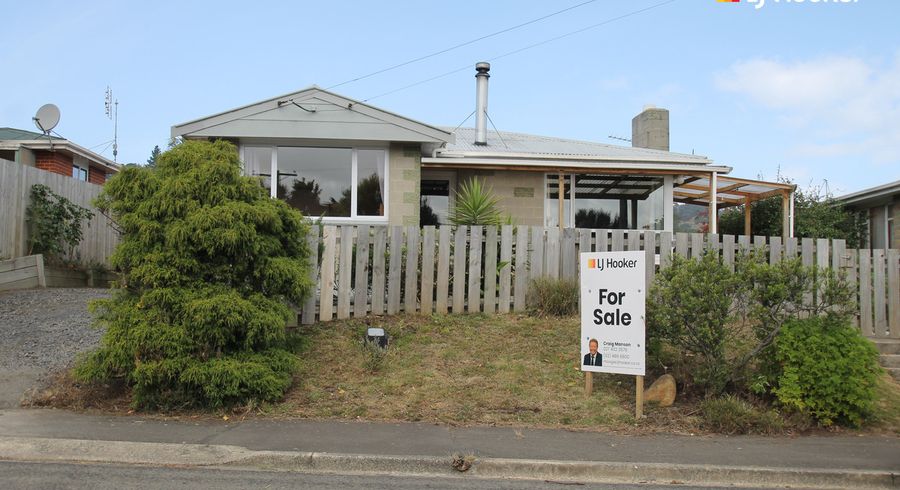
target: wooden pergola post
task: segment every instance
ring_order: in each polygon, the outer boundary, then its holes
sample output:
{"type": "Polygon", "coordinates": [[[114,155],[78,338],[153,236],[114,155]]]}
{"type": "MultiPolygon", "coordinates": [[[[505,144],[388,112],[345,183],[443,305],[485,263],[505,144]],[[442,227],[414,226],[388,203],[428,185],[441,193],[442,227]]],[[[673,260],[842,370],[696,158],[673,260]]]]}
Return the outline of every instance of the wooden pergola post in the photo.
{"type": "Polygon", "coordinates": [[[752,213],[751,205],[752,203],[749,197],[745,197],[744,208],[744,235],[750,236],[752,231],[751,224],[751,211],[752,213]]]}
{"type": "Polygon", "coordinates": [[[783,227],[782,236],[786,238],[793,237],[793,191],[785,191],[782,195],[782,199],[783,227]]]}
{"type": "Polygon", "coordinates": [[[718,215],[717,204],[718,199],[717,194],[717,172],[711,172],[709,182],[709,233],[718,233],[717,226],[718,215]]]}

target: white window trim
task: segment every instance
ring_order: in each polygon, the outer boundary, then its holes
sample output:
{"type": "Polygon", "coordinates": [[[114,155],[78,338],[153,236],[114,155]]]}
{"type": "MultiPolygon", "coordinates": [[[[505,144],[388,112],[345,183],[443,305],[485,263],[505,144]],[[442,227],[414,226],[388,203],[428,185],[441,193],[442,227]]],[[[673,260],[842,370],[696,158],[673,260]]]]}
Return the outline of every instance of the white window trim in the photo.
{"type": "MultiPolygon", "coordinates": [[[[319,145],[287,145],[241,144],[240,149],[240,155],[242,166],[245,159],[245,148],[267,148],[271,149],[270,197],[277,198],[277,180],[278,171],[277,154],[278,147],[313,148],[342,148],[351,150],[351,217],[322,217],[306,216],[307,218],[327,224],[387,224],[389,220],[390,153],[389,146],[373,146],[337,145],[333,146],[319,145]],[[358,150],[380,150],[384,152],[384,188],[382,197],[384,210],[384,216],[360,216],[356,215],[357,206],[358,150]]],[[[246,176],[246,167],[244,171],[246,176]]]]}

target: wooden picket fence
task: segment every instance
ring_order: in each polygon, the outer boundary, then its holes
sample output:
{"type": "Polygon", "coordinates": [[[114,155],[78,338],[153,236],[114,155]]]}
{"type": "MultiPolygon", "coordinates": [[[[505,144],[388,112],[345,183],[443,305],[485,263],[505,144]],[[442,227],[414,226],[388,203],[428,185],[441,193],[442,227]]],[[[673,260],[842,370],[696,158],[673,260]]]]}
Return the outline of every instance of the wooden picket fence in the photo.
{"type": "Polygon", "coordinates": [[[645,251],[647,258],[647,280],[649,284],[659,269],[668,267],[673,253],[688,258],[697,257],[709,249],[718,250],[727,264],[734,264],[737,254],[753,249],[766,254],[770,262],[799,257],[804,265],[840,269],[859,292],[858,323],[865,335],[876,338],[900,338],[900,250],[848,250],[844,240],[768,237],[624,230],[565,229],[523,226],[396,227],[347,225],[315,227],[309,237],[315,268],[311,268],[311,278],[318,286],[302,307],[301,320],[303,324],[372,315],[451,313],[499,313],[524,311],[530,279],[539,277],[578,278],[578,253],[601,251],[645,251]]]}

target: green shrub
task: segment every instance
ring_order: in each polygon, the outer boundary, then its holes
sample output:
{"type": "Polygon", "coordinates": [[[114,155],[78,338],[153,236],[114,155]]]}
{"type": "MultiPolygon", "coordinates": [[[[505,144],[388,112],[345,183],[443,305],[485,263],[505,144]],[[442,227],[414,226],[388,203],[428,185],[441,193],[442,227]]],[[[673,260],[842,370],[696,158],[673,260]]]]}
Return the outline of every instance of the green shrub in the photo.
{"type": "Polygon", "coordinates": [[[106,381],[112,378],[124,379],[132,388],[134,406],[144,408],[195,406],[215,407],[279,399],[290,385],[296,360],[286,341],[285,325],[291,314],[286,302],[299,303],[312,286],[308,276],[307,224],[301,215],[282,201],[271,199],[255,178],[243,177],[235,146],[225,142],[186,142],[160,155],[154,168],[128,167],[107,182],[96,205],[111,214],[123,231],[121,240],[110,261],[123,272],[112,298],[93,304],[99,326],[106,328],[99,349],[82,358],[74,372],[81,381],[106,381]]]}
{"type": "Polygon", "coordinates": [[[503,215],[499,208],[499,199],[493,192],[492,188],[476,177],[461,183],[455,197],[455,204],[450,213],[449,220],[453,225],[492,225],[499,226],[505,224],[509,221],[509,217],[503,215]]]}
{"type": "Polygon", "coordinates": [[[28,238],[29,254],[36,253],[44,254],[48,260],[55,261],[63,260],[67,255],[71,256],[74,249],[83,239],[82,226],[83,222],[92,218],[95,214],[87,209],[72,202],[66,198],[55,193],[47,185],[36,184],[31,187],[30,201],[26,211],[26,220],[29,226],[29,234],[28,238]]]}
{"type": "Polygon", "coordinates": [[[859,426],[873,410],[879,373],[878,353],[874,346],[846,321],[836,317],[825,316],[789,321],[781,331],[775,343],[776,357],[782,370],[774,392],[779,402],[785,407],[809,414],[826,427],[835,423],[859,426]]]}
{"type": "Polygon", "coordinates": [[[571,279],[555,279],[547,277],[534,278],[529,285],[526,301],[530,314],[537,316],[569,316],[577,314],[579,310],[580,286],[577,280],[571,279]]]}
{"type": "Polygon", "coordinates": [[[705,429],[722,434],[770,434],[779,433],[784,430],[784,424],[782,419],[776,412],[759,409],[746,401],[732,395],[726,395],[721,397],[705,399],[701,404],[702,424],[705,429]]]}

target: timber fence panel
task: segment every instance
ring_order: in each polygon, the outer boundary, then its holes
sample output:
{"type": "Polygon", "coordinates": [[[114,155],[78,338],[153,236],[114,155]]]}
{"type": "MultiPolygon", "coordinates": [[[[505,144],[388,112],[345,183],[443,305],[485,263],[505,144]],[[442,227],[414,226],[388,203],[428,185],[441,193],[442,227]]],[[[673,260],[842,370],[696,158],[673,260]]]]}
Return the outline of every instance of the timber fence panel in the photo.
{"type": "Polygon", "coordinates": [[[659,234],[659,240],[660,270],[664,270],[670,266],[672,262],[672,252],[673,254],[672,243],[673,236],[672,232],[663,232],[659,234]]]}
{"type": "Polygon", "coordinates": [[[388,228],[384,226],[378,226],[375,230],[372,265],[372,314],[377,315],[383,314],[385,310],[385,299],[386,279],[385,258],[387,251],[387,240],[388,228]]]}
{"type": "Polygon", "coordinates": [[[798,239],[795,237],[791,237],[784,240],[784,260],[792,260],[797,258],[798,254],[798,239]]]}
{"type": "Polygon", "coordinates": [[[301,315],[301,323],[307,325],[315,323],[316,319],[316,310],[318,302],[320,281],[318,275],[319,271],[318,256],[320,239],[319,238],[319,226],[311,226],[307,238],[307,242],[310,254],[309,259],[309,277],[312,287],[310,291],[309,296],[305,299],[301,315]]]}
{"type": "Polygon", "coordinates": [[[722,235],[722,259],[724,264],[732,271],[734,271],[735,259],[735,237],[732,235],[722,235]]]}
{"type": "Polygon", "coordinates": [[[765,254],[767,249],[767,245],[766,236],[757,235],[753,237],[753,247],[754,251],[758,254],[765,254]]]}
{"type": "Polygon", "coordinates": [[[482,244],[483,226],[471,226],[470,231],[468,274],[468,290],[467,311],[470,313],[478,313],[481,309],[482,244]]]}
{"type": "Polygon", "coordinates": [[[368,280],[369,272],[369,237],[370,231],[368,225],[362,225],[357,228],[357,236],[355,258],[355,262],[353,312],[353,318],[361,318],[367,316],[369,304],[369,284],[368,280]]]}
{"type": "Polygon", "coordinates": [[[528,251],[528,244],[529,226],[518,225],[516,235],[515,260],[514,295],[514,311],[519,312],[524,311],[526,306],[526,298],[528,283],[527,261],[528,251]]]}
{"type": "Polygon", "coordinates": [[[405,271],[405,284],[404,311],[409,314],[415,314],[417,311],[417,305],[419,278],[418,272],[419,258],[419,227],[411,225],[407,227],[406,264],[405,271]]]}
{"type": "Polygon", "coordinates": [[[864,335],[871,337],[876,335],[873,328],[872,305],[872,261],[871,250],[867,249],[860,249],[858,262],[859,294],[860,328],[864,335]]]}
{"type": "Polygon", "coordinates": [[[703,244],[704,240],[704,233],[690,233],[690,258],[698,258],[702,256],[704,248],[703,244]]]}
{"type": "Polygon", "coordinates": [[[685,233],[676,233],[675,238],[675,253],[679,256],[683,258],[689,258],[689,244],[690,236],[685,233]]]}
{"type": "Polygon", "coordinates": [[[627,238],[626,242],[628,251],[641,251],[641,232],[636,230],[629,230],[627,233],[627,238]]]}
{"type": "Polygon", "coordinates": [[[542,277],[543,273],[544,255],[544,228],[535,226],[531,228],[531,241],[529,265],[530,267],[530,276],[532,279],[542,277]]]}
{"type": "Polygon", "coordinates": [[[714,251],[718,253],[721,247],[720,246],[719,239],[720,235],[713,233],[707,233],[706,236],[705,251],[714,251]]]}
{"type": "Polygon", "coordinates": [[[885,263],[885,251],[882,249],[874,249],[872,253],[873,279],[873,326],[876,337],[888,337],[887,317],[885,263]]]}
{"type": "Polygon", "coordinates": [[[423,230],[422,255],[421,286],[420,312],[424,315],[429,315],[432,313],[434,304],[434,285],[435,263],[435,226],[425,226],[423,230]]]}
{"type": "Polygon", "coordinates": [[[610,251],[625,251],[625,230],[616,229],[611,231],[611,240],[610,238],[611,246],[610,251]]]}
{"type": "Polygon", "coordinates": [[[387,302],[387,314],[392,315],[396,314],[400,312],[401,293],[401,275],[403,244],[403,230],[401,226],[391,226],[391,237],[389,245],[388,291],[387,302]]]}
{"type": "Polygon", "coordinates": [[[321,270],[321,289],[319,309],[320,313],[320,321],[329,321],[332,319],[333,309],[335,273],[336,238],[337,230],[335,226],[329,225],[323,227],[323,256],[321,270]]]}
{"type": "Polygon", "coordinates": [[[781,237],[773,236],[769,238],[769,263],[774,265],[782,260],[782,241],[781,237]]]}
{"type": "MultiPolygon", "coordinates": [[[[486,227],[485,249],[484,284],[484,302],[483,311],[486,313],[493,313],[496,311],[497,299],[497,272],[498,250],[498,230],[496,226],[491,225],[486,227]]],[[[543,263],[543,255],[536,256],[538,267],[543,263]]],[[[543,244],[543,236],[542,233],[538,240],[541,245],[543,244]]],[[[544,231],[540,229],[541,233],[544,231]]]]}
{"type": "MultiPolygon", "coordinates": [[[[592,252],[592,230],[588,229],[578,229],[578,254],[592,252]]],[[[580,270],[580,267],[577,268],[580,270]]]]}
{"type": "Polygon", "coordinates": [[[354,227],[346,225],[340,227],[339,262],[338,296],[337,319],[345,319],[350,317],[351,289],[351,276],[353,260],[352,252],[353,248],[353,235],[354,227]]]}
{"type": "Polygon", "coordinates": [[[466,250],[468,227],[464,225],[456,227],[455,234],[453,261],[453,278],[452,313],[463,313],[465,302],[465,290],[466,282],[465,278],[466,250]]]}
{"type": "Polygon", "coordinates": [[[609,241],[609,231],[605,229],[600,229],[595,232],[596,243],[595,246],[595,252],[604,252],[608,251],[609,241]]]}
{"type": "Polygon", "coordinates": [[[511,288],[512,250],[512,226],[504,224],[501,229],[500,258],[501,259],[499,296],[498,311],[501,313],[508,313],[510,310],[511,288]]]}
{"type": "Polygon", "coordinates": [[[888,325],[891,338],[900,338],[900,250],[896,249],[889,249],[887,252],[887,283],[888,305],[888,325]]]}
{"type": "Polygon", "coordinates": [[[544,264],[545,276],[556,279],[560,277],[560,260],[559,256],[560,252],[560,228],[552,227],[547,229],[547,234],[545,248],[544,264]]]}
{"type": "Polygon", "coordinates": [[[438,251],[437,285],[436,284],[435,308],[437,313],[446,314],[448,310],[450,257],[451,231],[450,226],[443,226],[439,228],[438,251]]]}
{"type": "Polygon", "coordinates": [[[737,237],[737,249],[739,254],[747,254],[751,249],[751,237],[746,235],[741,235],[737,237]]]}
{"type": "Polygon", "coordinates": [[[572,228],[566,228],[563,230],[561,250],[562,270],[562,277],[568,279],[575,279],[577,272],[576,241],[576,229],[572,228]]]}

